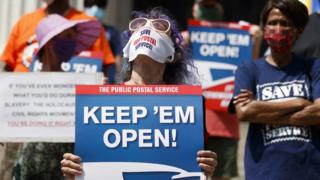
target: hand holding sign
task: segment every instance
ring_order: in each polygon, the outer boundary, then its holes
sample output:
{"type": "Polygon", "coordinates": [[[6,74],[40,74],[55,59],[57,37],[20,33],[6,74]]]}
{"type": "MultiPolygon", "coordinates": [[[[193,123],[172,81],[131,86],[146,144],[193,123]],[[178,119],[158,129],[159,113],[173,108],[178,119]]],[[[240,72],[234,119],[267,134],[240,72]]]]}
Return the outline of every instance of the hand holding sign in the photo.
{"type": "Polygon", "coordinates": [[[80,163],[81,163],[81,159],[80,157],[70,153],[65,153],[63,156],[63,160],[61,162],[61,171],[62,171],[64,176],[68,177],[70,179],[74,179],[75,177],[75,176],[83,174],[82,173],[82,167],[80,163]]]}
{"type": "MultiPolygon", "coordinates": [[[[79,176],[83,174],[83,169],[81,163],[81,159],[80,157],[70,153],[65,153],[61,162],[61,170],[64,175],[65,176],[72,180],[76,177],[74,176],[79,176]]],[[[214,152],[210,151],[199,150],[197,154],[197,160],[199,165],[207,177],[211,177],[212,176],[217,165],[217,156],[214,152]]],[[[173,172],[179,172],[179,174],[172,177],[172,179],[176,179],[188,177],[201,176],[201,175],[195,173],[191,173],[175,168],[174,170],[174,168],[170,170],[173,172]]],[[[131,169],[135,169],[133,168],[139,166],[139,167],[144,166],[145,172],[160,171],[158,170],[162,167],[158,165],[154,165],[154,170],[150,164],[133,163],[133,167],[131,169]]],[[[131,167],[130,163],[124,163],[122,164],[118,164],[121,166],[116,170],[121,170],[116,174],[122,178],[123,179],[122,174],[124,170],[122,169],[131,167]]],[[[114,168],[118,165],[114,163],[110,163],[110,167],[108,168],[104,168],[103,171],[111,170],[110,174],[111,173],[114,173],[114,168]]],[[[167,166],[166,167],[161,169],[166,169],[166,172],[170,171],[167,166]]],[[[128,172],[132,172],[132,170],[131,171],[127,170],[125,171],[128,172]]],[[[117,180],[115,176],[112,176],[117,180]]],[[[138,171],[136,172],[142,172],[140,171],[142,170],[138,171]]]]}

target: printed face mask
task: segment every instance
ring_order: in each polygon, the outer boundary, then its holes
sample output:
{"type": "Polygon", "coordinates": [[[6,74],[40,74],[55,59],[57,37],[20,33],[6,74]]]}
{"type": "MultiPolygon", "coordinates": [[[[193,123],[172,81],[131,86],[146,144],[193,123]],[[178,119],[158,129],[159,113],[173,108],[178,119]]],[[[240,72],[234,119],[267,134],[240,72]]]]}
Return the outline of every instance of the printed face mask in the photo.
{"type": "Polygon", "coordinates": [[[172,62],[174,58],[174,51],[175,53],[174,45],[172,41],[166,34],[160,33],[147,26],[145,26],[133,34],[126,45],[123,50],[124,56],[125,58],[129,58],[129,62],[134,60],[138,55],[145,55],[160,63],[172,62]]]}
{"type": "Polygon", "coordinates": [[[272,50],[278,53],[281,53],[289,51],[293,45],[294,41],[294,29],[292,28],[272,28],[268,26],[266,26],[264,30],[264,38],[272,50]]]}

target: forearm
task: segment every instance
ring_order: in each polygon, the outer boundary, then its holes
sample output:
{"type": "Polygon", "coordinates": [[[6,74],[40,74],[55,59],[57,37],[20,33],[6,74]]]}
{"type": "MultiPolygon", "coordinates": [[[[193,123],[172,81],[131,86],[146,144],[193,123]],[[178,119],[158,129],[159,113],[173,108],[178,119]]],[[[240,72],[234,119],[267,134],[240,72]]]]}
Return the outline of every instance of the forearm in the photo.
{"type": "Polygon", "coordinates": [[[244,107],[240,107],[240,109],[236,112],[241,111],[240,116],[238,115],[239,119],[243,121],[247,121],[256,123],[277,124],[291,124],[290,119],[291,115],[296,112],[303,109],[305,107],[302,103],[298,103],[298,101],[291,100],[291,101],[276,102],[254,101],[251,102],[244,107]]]}
{"type": "Polygon", "coordinates": [[[306,107],[302,110],[293,114],[290,118],[290,121],[298,125],[320,125],[320,105],[318,104],[313,104],[311,105],[306,107]]]}
{"type": "Polygon", "coordinates": [[[1,60],[0,61],[0,71],[4,71],[5,67],[6,64],[1,60]]]}

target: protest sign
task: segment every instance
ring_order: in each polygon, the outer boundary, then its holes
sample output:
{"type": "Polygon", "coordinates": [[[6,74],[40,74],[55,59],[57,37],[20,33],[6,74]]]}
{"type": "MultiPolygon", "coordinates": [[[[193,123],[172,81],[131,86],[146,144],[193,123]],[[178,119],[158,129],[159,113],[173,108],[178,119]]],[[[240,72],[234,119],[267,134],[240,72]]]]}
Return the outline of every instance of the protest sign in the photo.
{"type": "Polygon", "coordinates": [[[81,157],[83,163],[84,175],[76,179],[88,180],[93,179],[97,180],[108,179],[118,180],[133,179],[160,179],[162,180],[174,178],[178,179],[180,178],[197,179],[203,178],[201,171],[197,163],[196,158],[197,151],[203,148],[203,105],[200,86],[155,85],[149,86],[139,86],[112,85],[108,86],[76,86],[76,136],[75,153],[81,157]]]}
{"type": "MultiPolygon", "coordinates": [[[[82,51],[79,55],[72,57],[69,61],[61,63],[61,70],[64,72],[68,72],[87,73],[102,72],[102,64],[103,54],[100,52],[82,51]]],[[[42,68],[42,62],[38,61],[40,60],[35,58],[34,56],[33,59],[29,69],[30,72],[40,72],[42,68]]]]}
{"type": "Polygon", "coordinates": [[[32,142],[36,141],[55,142],[74,142],[74,136],[75,104],[75,84],[102,84],[103,80],[103,73],[14,73],[1,73],[0,84],[0,142],[32,142]]]}
{"type": "Polygon", "coordinates": [[[249,26],[240,25],[236,23],[211,22],[205,21],[189,20],[189,31],[193,57],[196,67],[198,67],[201,82],[203,90],[203,94],[206,99],[206,107],[210,109],[225,111],[232,97],[234,86],[234,74],[237,66],[245,60],[250,60],[252,53],[252,41],[248,32],[249,26]]]}

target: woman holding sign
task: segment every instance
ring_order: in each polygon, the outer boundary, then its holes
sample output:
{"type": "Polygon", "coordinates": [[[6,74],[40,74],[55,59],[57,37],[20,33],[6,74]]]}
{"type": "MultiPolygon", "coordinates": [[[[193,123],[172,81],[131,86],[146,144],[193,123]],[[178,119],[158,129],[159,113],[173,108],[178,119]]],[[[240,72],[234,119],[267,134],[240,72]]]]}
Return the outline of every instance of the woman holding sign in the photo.
{"type": "MultiPolygon", "coordinates": [[[[197,79],[193,70],[192,62],[187,58],[182,45],[182,37],[175,25],[174,21],[167,16],[160,7],[151,10],[149,14],[139,13],[134,14],[134,18],[129,25],[129,30],[125,34],[126,44],[123,50],[124,54],[123,71],[123,79],[125,85],[137,85],[160,84],[197,84],[197,79]]],[[[82,175],[81,161],[80,157],[67,152],[63,157],[64,158],[61,162],[61,169],[64,175],[72,179],[77,175],[82,175]]],[[[206,176],[210,177],[212,175],[217,164],[216,160],[217,156],[214,152],[202,150],[197,153],[197,160],[199,165],[204,172],[206,176]]]]}

